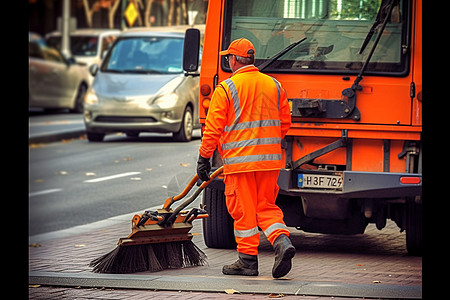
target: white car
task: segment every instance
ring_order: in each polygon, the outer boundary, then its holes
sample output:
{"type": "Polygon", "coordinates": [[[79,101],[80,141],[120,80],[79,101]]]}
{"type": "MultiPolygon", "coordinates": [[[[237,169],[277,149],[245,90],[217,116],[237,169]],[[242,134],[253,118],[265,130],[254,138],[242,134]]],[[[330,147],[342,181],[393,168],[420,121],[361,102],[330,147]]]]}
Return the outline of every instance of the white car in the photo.
{"type": "Polygon", "coordinates": [[[85,64],[81,65],[73,58],[65,58],[59,50],[48,46],[42,38],[37,34],[33,33],[29,33],[29,108],[36,108],[52,109],[67,108],[73,112],[79,113],[83,112],[84,98],[89,86],[89,73],[85,64]]]}
{"type": "MultiPolygon", "coordinates": [[[[104,56],[121,31],[117,29],[77,29],[70,33],[70,48],[72,56],[78,61],[76,62],[85,63],[89,69],[89,67],[94,64],[100,65],[104,56]]],[[[46,41],[49,46],[54,47],[61,50],[61,31],[55,31],[47,34],[45,37],[46,41]]],[[[89,85],[91,85],[93,80],[91,75],[89,85]]]]}

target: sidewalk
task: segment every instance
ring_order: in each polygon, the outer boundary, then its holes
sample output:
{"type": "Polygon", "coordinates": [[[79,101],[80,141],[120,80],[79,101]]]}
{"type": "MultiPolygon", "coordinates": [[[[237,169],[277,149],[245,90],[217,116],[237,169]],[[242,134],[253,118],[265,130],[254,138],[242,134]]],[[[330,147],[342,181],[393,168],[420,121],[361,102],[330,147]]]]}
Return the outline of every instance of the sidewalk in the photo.
{"type": "Polygon", "coordinates": [[[85,134],[85,128],[82,114],[73,114],[65,113],[67,114],[43,115],[34,115],[33,117],[29,117],[29,144],[43,143],[54,142],[63,139],[77,138],[85,134]]]}
{"type": "Polygon", "coordinates": [[[282,279],[274,280],[271,275],[273,260],[273,249],[262,233],[259,260],[260,275],[256,277],[234,276],[226,276],[221,273],[222,265],[236,261],[236,254],[235,250],[212,249],[205,246],[202,235],[202,224],[200,220],[194,221],[194,227],[191,231],[194,235],[193,242],[208,255],[208,265],[190,268],[166,270],[154,273],[144,272],[129,274],[101,274],[93,273],[88,265],[91,260],[112,250],[120,237],[128,236],[130,229],[130,221],[133,214],[129,214],[94,223],[56,232],[30,237],[29,258],[29,290],[31,299],[39,299],[46,290],[51,294],[42,298],[53,299],[49,296],[62,292],[77,295],[92,293],[88,298],[103,297],[111,299],[131,298],[145,292],[147,296],[150,291],[163,291],[167,297],[175,296],[179,298],[183,295],[190,299],[221,298],[226,296],[225,290],[232,289],[239,291],[241,295],[229,295],[230,299],[257,299],[251,297],[267,297],[271,294],[300,299],[325,299],[318,296],[381,298],[421,299],[422,295],[422,258],[406,256],[405,233],[400,233],[394,222],[388,222],[388,227],[379,232],[374,225],[369,225],[364,235],[351,236],[311,234],[291,228],[293,243],[297,250],[291,272],[282,279]],[[50,288],[45,286],[66,287],[64,288],[50,288]]]}

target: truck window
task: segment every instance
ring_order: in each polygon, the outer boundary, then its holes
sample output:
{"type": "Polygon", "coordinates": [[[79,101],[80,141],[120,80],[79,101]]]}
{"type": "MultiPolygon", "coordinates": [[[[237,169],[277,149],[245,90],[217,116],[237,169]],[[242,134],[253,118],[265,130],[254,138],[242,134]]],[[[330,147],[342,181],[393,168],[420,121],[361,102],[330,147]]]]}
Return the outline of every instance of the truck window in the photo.
{"type": "MultiPolygon", "coordinates": [[[[379,31],[377,28],[366,47],[360,52],[362,45],[373,25],[377,20],[377,16],[382,0],[376,0],[233,0],[226,1],[225,23],[222,49],[226,49],[232,40],[243,37],[249,39],[255,45],[257,66],[281,51],[289,45],[306,37],[306,39],[281,57],[267,68],[265,72],[324,73],[357,74],[366,60],[379,31]]],[[[392,14],[370,61],[366,73],[374,75],[380,74],[398,76],[407,74],[408,70],[407,32],[408,24],[408,1],[400,0],[394,0],[395,5],[392,14]]],[[[230,71],[227,63],[223,59],[222,64],[223,70],[230,71]]]]}

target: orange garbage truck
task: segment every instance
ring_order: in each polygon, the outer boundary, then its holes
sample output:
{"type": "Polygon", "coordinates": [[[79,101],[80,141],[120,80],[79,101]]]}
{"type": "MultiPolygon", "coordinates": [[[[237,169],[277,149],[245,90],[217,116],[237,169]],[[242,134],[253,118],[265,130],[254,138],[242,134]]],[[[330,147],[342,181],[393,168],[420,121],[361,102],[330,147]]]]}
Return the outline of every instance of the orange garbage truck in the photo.
{"type": "MultiPolygon", "coordinates": [[[[209,0],[202,54],[198,52],[200,36],[196,29],[187,29],[183,66],[187,76],[200,76],[199,113],[200,123],[204,124],[212,94],[217,84],[231,76],[231,71],[227,61],[218,54],[234,40],[245,36],[255,47],[255,66],[265,73],[277,79],[286,91],[291,109],[291,126],[282,143],[284,166],[278,178],[279,191],[276,204],[282,209],[286,225],[307,232],[330,234],[362,234],[369,223],[374,223],[379,230],[384,228],[388,219],[393,220],[400,229],[406,232],[406,248],[411,255],[420,255],[422,251],[422,0],[209,0]]],[[[217,248],[232,248],[236,246],[233,233],[233,222],[226,209],[223,179],[217,178],[203,191],[203,202],[210,217],[202,221],[206,246],[217,248]]],[[[217,149],[212,158],[213,170],[223,164],[217,149]]]]}

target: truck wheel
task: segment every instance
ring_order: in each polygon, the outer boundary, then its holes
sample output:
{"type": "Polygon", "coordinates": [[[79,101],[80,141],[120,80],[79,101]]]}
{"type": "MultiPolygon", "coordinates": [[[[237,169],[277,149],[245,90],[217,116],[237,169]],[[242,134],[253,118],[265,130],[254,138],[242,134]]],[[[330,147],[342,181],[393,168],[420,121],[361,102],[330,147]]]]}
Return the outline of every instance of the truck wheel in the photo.
{"type": "Polygon", "coordinates": [[[205,245],[211,248],[235,249],[236,245],[233,225],[234,221],[228,212],[226,205],[224,191],[207,187],[203,192],[202,201],[205,206],[205,210],[209,213],[209,217],[203,219],[203,230],[205,245]]]}
{"type": "Polygon", "coordinates": [[[420,256],[422,255],[422,204],[415,203],[414,201],[408,201],[406,205],[407,213],[406,241],[407,250],[409,255],[420,256]]]}

